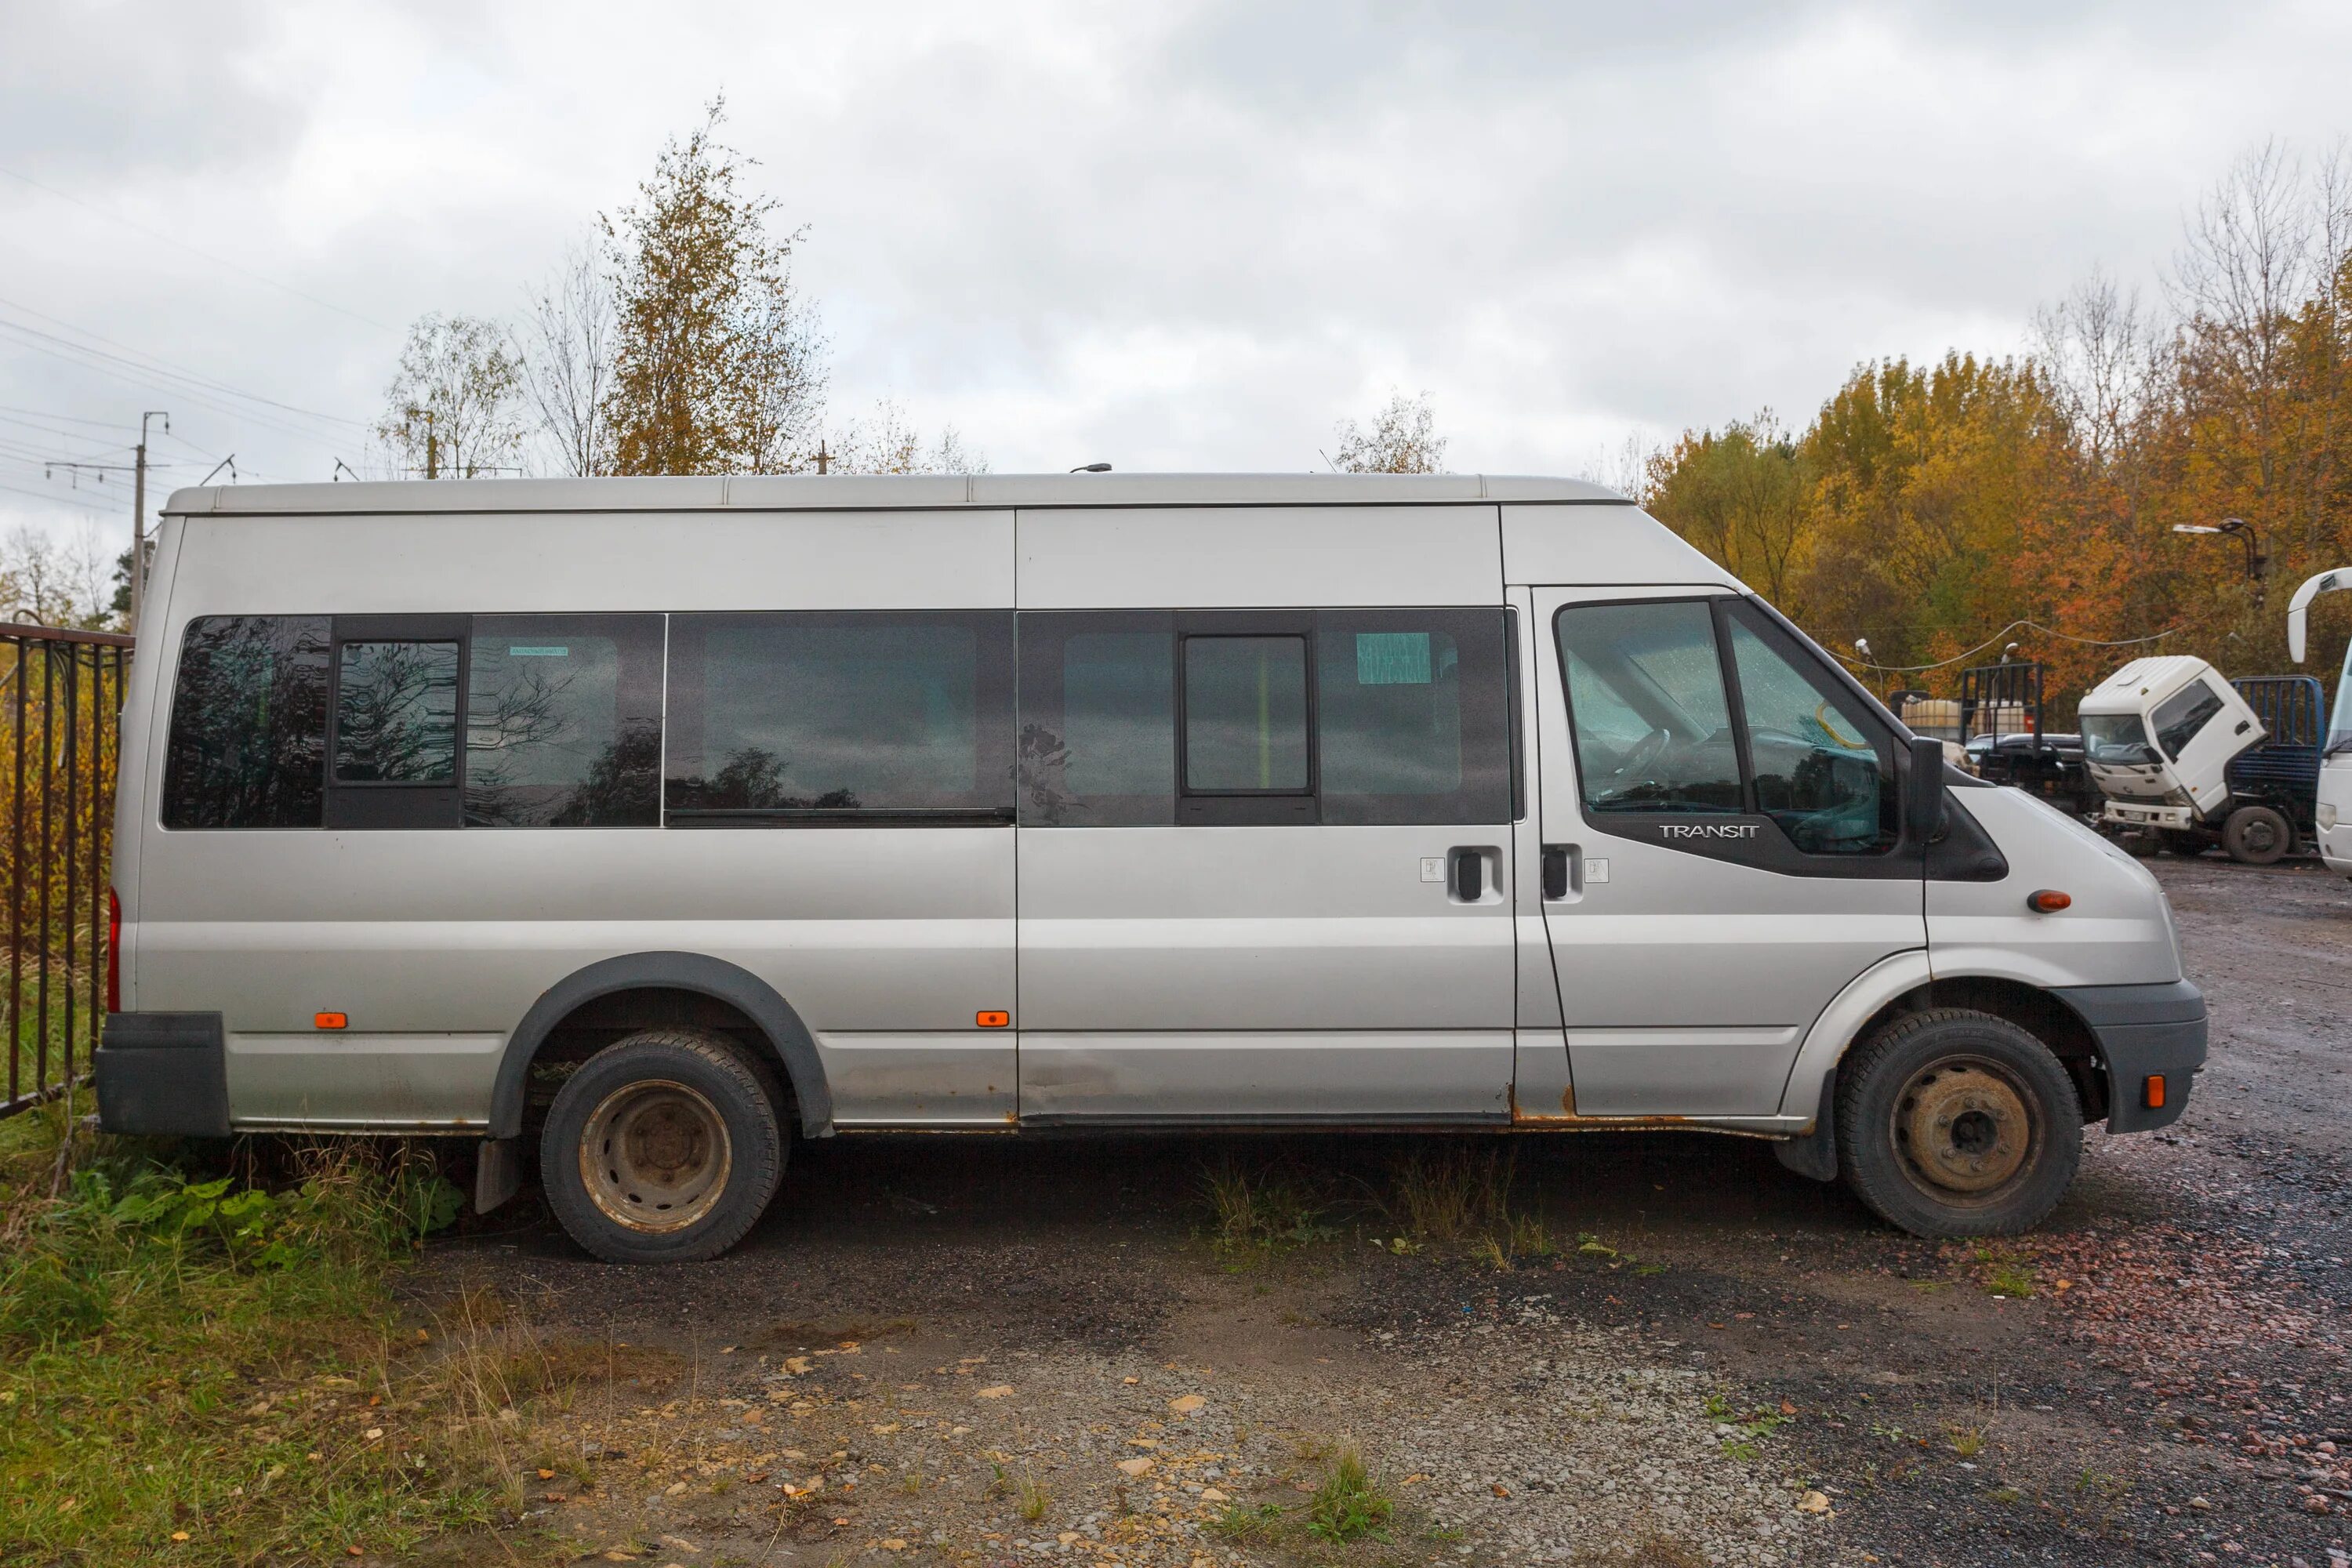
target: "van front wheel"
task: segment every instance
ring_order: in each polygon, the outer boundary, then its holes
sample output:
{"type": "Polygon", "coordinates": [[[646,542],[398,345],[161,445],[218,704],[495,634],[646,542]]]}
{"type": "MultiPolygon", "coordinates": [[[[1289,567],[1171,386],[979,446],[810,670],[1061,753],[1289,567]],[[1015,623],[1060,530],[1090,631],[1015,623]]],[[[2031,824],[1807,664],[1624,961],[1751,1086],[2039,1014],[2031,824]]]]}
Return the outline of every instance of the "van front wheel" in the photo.
{"type": "Polygon", "coordinates": [[[1937,1238],[2012,1234],[2032,1228],[2051,1212],[2070,1185],[2080,1161],[2082,1116],[2074,1082],[2051,1051],[2023,1028],[1993,1015],[1966,1009],[1940,1009],[1896,1020],[1856,1049],[1842,1067],[1837,1102],[1839,1146],[1848,1184],[1865,1205],[1885,1220],[1915,1235],[1937,1238]]]}
{"type": "Polygon", "coordinates": [[[730,1248],[758,1220],[777,1186],[786,1153],[774,1085],[763,1068],[719,1037],[685,1029],[654,1029],[626,1037],[596,1055],[571,1074],[551,1108],[541,1138],[541,1180],[560,1223],[581,1247],[609,1263],[699,1262],[730,1248]]]}

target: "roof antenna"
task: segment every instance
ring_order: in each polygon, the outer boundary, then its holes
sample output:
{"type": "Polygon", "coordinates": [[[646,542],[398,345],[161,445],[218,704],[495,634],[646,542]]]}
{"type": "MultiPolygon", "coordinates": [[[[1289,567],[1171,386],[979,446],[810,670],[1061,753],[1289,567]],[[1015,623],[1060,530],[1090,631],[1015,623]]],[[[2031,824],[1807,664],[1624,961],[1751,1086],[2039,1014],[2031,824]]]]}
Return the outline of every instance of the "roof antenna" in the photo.
{"type": "Polygon", "coordinates": [[[1067,471],[1071,473],[1105,473],[1112,471],[1111,463],[1099,461],[1075,468],[1067,471]]]}

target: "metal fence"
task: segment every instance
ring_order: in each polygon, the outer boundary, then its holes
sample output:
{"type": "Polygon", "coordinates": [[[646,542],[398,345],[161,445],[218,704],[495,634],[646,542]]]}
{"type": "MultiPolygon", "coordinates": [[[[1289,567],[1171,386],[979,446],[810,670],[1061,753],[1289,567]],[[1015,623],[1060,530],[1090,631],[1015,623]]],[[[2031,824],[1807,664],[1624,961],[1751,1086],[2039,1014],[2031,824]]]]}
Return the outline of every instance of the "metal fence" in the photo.
{"type": "Polygon", "coordinates": [[[107,1008],[108,889],[121,709],[131,647],[127,636],[0,623],[0,922],[5,925],[7,973],[0,1001],[5,1006],[8,1047],[2,1118],[44,1101],[85,1080],[107,1008]]]}

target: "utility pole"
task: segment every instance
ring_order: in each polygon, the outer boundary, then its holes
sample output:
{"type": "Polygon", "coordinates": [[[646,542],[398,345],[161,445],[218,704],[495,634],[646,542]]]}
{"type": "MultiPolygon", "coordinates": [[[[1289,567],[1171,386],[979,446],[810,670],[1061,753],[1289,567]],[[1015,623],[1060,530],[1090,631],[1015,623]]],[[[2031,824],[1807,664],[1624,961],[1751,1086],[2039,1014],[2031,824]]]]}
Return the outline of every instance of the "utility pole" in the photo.
{"type": "Polygon", "coordinates": [[[819,449],[815,457],[817,473],[822,476],[827,473],[831,458],[824,441],[821,437],[819,449]]]}
{"type": "Polygon", "coordinates": [[[142,414],[141,439],[135,449],[134,474],[133,539],[129,583],[130,594],[130,625],[134,636],[138,626],[147,566],[144,499],[146,479],[148,420],[162,418],[165,434],[170,430],[168,412],[150,411],[142,414]]]}

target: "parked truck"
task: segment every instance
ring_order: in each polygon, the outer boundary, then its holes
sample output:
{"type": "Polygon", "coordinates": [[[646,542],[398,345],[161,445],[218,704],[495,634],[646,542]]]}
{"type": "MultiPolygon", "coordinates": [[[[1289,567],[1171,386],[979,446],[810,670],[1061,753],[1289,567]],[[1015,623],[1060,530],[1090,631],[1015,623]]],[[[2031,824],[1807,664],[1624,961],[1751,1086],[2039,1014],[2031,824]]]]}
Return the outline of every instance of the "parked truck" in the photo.
{"type": "Polygon", "coordinates": [[[2085,696],[2078,710],[2087,773],[2105,797],[2100,824],[2142,853],[2164,848],[2192,855],[2219,845],[2235,860],[2260,866],[2276,862],[2314,832],[2320,752],[2320,688],[2309,676],[2262,677],[2229,681],[2208,661],[2189,656],[2149,656],[2129,662],[2085,696]]]}

